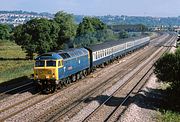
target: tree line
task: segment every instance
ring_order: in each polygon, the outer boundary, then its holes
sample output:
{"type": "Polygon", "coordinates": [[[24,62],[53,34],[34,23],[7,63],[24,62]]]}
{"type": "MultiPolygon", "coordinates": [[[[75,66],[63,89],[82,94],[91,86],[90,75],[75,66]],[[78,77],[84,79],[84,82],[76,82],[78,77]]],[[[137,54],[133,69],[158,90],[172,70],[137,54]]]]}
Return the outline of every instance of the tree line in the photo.
{"type": "Polygon", "coordinates": [[[13,40],[25,50],[26,50],[27,54],[29,58],[33,59],[33,55],[34,53],[41,54],[46,52],[59,50],[68,48],[77,47],[87,46],[100,43],[111,40],[117,40],[122,38],[126,38],[129,36],[128,35],[127,31],[123,29],[123,30],[117,33],[116,31],[116,33],[104,23],[99,19],[95,17],[84,17],[82,21],[78,24],[75,23],[73,15],[62,11],[60,11],[55,14],[54,18],[49,20],[45,18],[37,19],[33,19],[22,25],[20,25],[16,27],[11,30],[7,25],[0,25],[0,39],[4,40],[5,39],[9,39],[13,40]]]}
{"type": "Polygon", "coordinates": [[[122,24],[120,25],[109,25],[109,29],[110,27],[113,31],[117,32],[121,31],[136,32],[144,32],[148,30],[148,29],[145,25],[141,24],[122,24]]]}

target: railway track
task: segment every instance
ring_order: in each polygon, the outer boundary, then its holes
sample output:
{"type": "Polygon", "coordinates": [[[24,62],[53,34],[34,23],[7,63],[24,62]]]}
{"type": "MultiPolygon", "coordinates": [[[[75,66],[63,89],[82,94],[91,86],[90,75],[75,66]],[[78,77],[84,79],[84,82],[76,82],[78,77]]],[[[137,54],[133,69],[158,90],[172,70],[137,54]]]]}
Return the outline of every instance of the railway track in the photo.
{"type": "MultiPolygon", "coordinates": [[[[142,88],[143,87],[144,87],[149,78],[149,75],[150,77],[153,73],[153,65],[149,68],[148,66],[146,73],[141,77],[140,76],[140,80],[138,82],[131,90],[127,95],[123,101],[122,100],[121,104],[114,109],[104,121],[106,122],[108,121],[112,121],[110,122],[114,121],[114,122],[119,120],[119,119],[123,113],[126,108],[123,107],[123,105],[130,103],[130,98],[131,98],[138,94],[142,88]]],[[[159,57],[165,53],[170,51],[171,46],[173,44],[173,40],[171,44],[171,42],[167,45],[170,45],[170,47],[166,48],[168,49],[163,49],[166,51],[162,52],[162,54],[159,54],[156,56],[159,57]]],[[[157,60],[159,58],[155,59],[157,60]]],[[[153,62],[151,63],[153,64],[153,62]]]]}
{"type": "Polygon", "coordinates": [[[1,116],[2,116],[4,117],[0,117],[2,121],[3,120],[4,120],[11,117],[12,116],[13,116],[18,113],[28,108],[29,107],[30,107],[46,99],[47,99],[53,95],[48,96],[44,96],[44,98],[39,97],[40,93],[38,93],[30,97],[28,97],[28,98],[21,101],[12,105],[8,106],[5,107],[7,108],[1,109],[0,110],[1,116]],[[6,114],[6,116],[3,115],[3,112],[9,111],[11,108],[14,108],[24,103],[27,103],[29,101],[34,101],[30,104],[26,104],[26,106],[20,107],[18,107],[19,110],[16,109],[15,111],[11,112],[11,114],[9,115],[6,114]],[[42,99],[38,100],[35,100],[33,99],[37,97],[42,99]],[[20,108],[22,109],[19,109],[20,108]]]}
{"type": "MultiPolygon", "coordinates": [[[[75,101],[71,103],[67,102],[70,100],[65,101],[58,106],[58,105],[55,107],[53,108],[62,108],[57,112],[56,109],[48,111],[48,112],[43,115],[40,116],[42,117],[37,117],[39,118],[35,121],[38,121],[51,120],[51,116],[55,113],[60,113],[62,114],[62,116],[67,114],[67,112],[68,112],[86,100],[90,97],[92,96],[96,96],[96,95],[98,91],[98,94],[102,93],[105,89],[107,89],[116,83],[117,82],[113,80],[116,78],[118,79],[121,78],[125,75],[127,74],[123,72],[125,71],[125,69],[134,69],[131,67],[135,67],[134,63],[132,62],[127,66],[129,67],[125,66],[121,68],[124,70],[122,70],[118,72],[113,76],[108,79],[97,86],[85,94],[80,98],[72,98],[71,102],[72,101],[75,101]],[[73,100],[77,99],[76,100],[76,101],[73,100]],[[54,112],[55,110],[56,112],[54,112]],[[50,119],[49,117],[50,115],[50,119]],[[50,114],[47,114],[48,113],[50,114]]],[[[140,59],[142,60],[137,60],[140,62],[144,59],[140,59]]]]}
{"type": "Polygon", "coordinates": [[[33,86],[32,87],[33,83],[31,80],[29,83],[28,81],[28,83],[17,86],[10,89],[8,89],[0,93],[0,100],[1,100],[12,95],[17,93],[21,93],[27,91],[29,91],[33,86]]]}
{"type": "MultiPolygon", "coordinates": [[[[59,111],[62,115],[63,112],[66,113],[65,111],[64,111],[57,110],[57,106],[59,108],[63,108],[60,110],[63,110],[65,108],[73,108],[74,105],[74,107],[84,100],[86,100],[88,96],[86,95],[89,94],[89,96],[95,93],[95,91],[94,90],[98,88],[100,89],[102,89],[98,87],[102,86],[105,87],[101,84],[98,85],[100,86],[94,87],[95,88],[90,90],[92,91],[87,92],[87,94],[83,96],[79,97],[75,99],[76,98],[72,98],[72,100],[73,101],[75,102],[69,103],[68,101],[71,100],[71,99],[68,99],[67,101],[63,102],[62,103],[55,106],[49,111],[48,111],[44,114],[37,118],[36,119],[36,120],[41,121],[45,119],[46,120],[53,120],[51,119],[56,117],[54,115],[52,118],[52,114],[59,115],[59,111]],[[78,101],[81,99],[82,101],[78,101]],[[92,92],[93,90],[94,92],[92,92]],[[66,105],[63,105],[64,104],[66,105]],[[48,113],[50,114],[47,114],[48,113]],[[45,117],[46,116],[48,117],[45,117]]],[[[12,117],[17,114],[21,112],[23,112],[23,110],[27,109],[43,101],[44,101],[49,98],[56,94],[57,94],[59,93],[55,93],[50,95],[49,96],[47,95],[44,96],[46,97],[39,99],[39,101],[29,104],[25,107],[25,106],[20,110],[13,113],[11,113],[7,116],[2,119],[3,120],[5,120],[12,117]]],[[[34,99],[32,98],[25,100],[22,102],[16,105],[9,107],[7,108],[9,109],[14,108],[14,107],[24,103],[29,100],[34,99]]],[[[116,77],[115,76],[119,78],[118,75],[121,74],[123,74],[121,73],[125,71],[123,70],[117,73],[120,73],[115,75],[114,75],[110,78],[109,79],[106,83],[108,83],[108,82],[114,78],[112,77],[116,77]]],[[[106,84],[108,89],[110,86],[114,84],[112,82],[111,85],[107,86],[109,85],[106,84]]],[[[121,68],[127,69],[129,67],[125,66],[121,68]]],[[[135,60],[140,62],[140,59],[135,58],[137,59],[135,60]]],[[[2,110],[2,112],[4,112],[7,110],[2,110]]],[[[143,53],[141,54],[140,52],[139,56],[143,54],[143,53]]],[[[37,96],[39,97],[40,98],[38,94],[37,96]]],[[[66,109],[66,111],[69,110],[67,109],[66,109]]],[[[36,97],[36,96],[34,97],[35,99],[36,97]]],[[[59,99],[61,99],[60,96],[59,99]]],[[[147,55],[146,58],[148,57],[147,55]]],[[[2,113],[0,112],[1,113],[0,116],[2,113]]]]}
{"type": "Polygon", "coordinates": [[[131,76],[125,84],[117,89],[114,93],[107,97],[107,99],[101,102],[101,103],[91,114],[86,117],[83,121],[112,121],[118,121],[118,120],[120,116],[123,112],[129,103],[131,102],[130,99],[131,98],[137,94],[139,90],[143,87],[146,82],[151,74],[153,73],[153,67],[154,59],[157,60],[161,55],[170,50],[170,48],[164,49],[163,47],[161,50],[157,52],[154,56],[151,57],[150,61],[147,61],[136,73],[131,76]],[[110,108],[112,109],[110,113],[108,115],[109,108],[108,111],[104,111],[102,110],[106,110],[108,104],[113,102],[117,103],[115,105],[117,106],[110,108]],[[114,100],[116,98],[121,98],[123,99],[118,99],[114,100]],[[102,112],[103,114],[105,116],[102,116],[102,112]],[[104,118],[105,117],[107,118],[104,118]]]}
{"type": "MultiPolygon", "coordinates": [[[[60,92],[59,90],[57,93],[49,94],[48,95],[44,94],[41,94],[41,92],[36,92],[35,94],[31,94],[26,98],[19,101],[18,102],[14,101],[14,103],[9,105],[3,105],[5,106],[4,109],[1,105],[0,108],[0,121],[3,121],[23,111],[24,110],[29,108],[49,98],[55,94],[58,94],[58,92],[60,92]]],[[[63,88],[62,90],[66,89],[67,88],[63,88]]],[[[19,93],[23,92],[24,91],[20,91],[19,93]]],[[[2,105],[3,103],[4,102],[0,102],[2,105]]],[[[72,83],[71,85],[73,85],[72,83]]]]}
{"type": "Polygon", "coordinates": [[[51,94],[53,95],[47,95],[47,96],[45,95],[44,97],[40,97],[40,93],[38,93],[30,97],[19,102],[9,106],[5,106],[7,107],[3,109],[0,109],[0,114],[1,112],[0,116],[2,122],[2,120],[6,120],[6,119],[11,117],[18,113],[19,113],[24,110],[27,109],[27,108],[39,103],[40,102],[45,101],[43,100],[47,99],[55,94],[56,94],[58,93],[51,94]],[[25,103],[27,104],[25,106],[21,107],[17,107],[19,108],[9,114],[7,114],[4,116],[3,112],[11,111],[13,111],[9,109],[13,108],[17,108],[15,107],[22,105],[20,104],[25,104],[25,103]],[[34,101],[32,102],[29,104],[28,103],[27,105],[28,101],[34,101]],[[38,97],[38,98],[37,100],[33,99],[35,98],[38,97]]]}

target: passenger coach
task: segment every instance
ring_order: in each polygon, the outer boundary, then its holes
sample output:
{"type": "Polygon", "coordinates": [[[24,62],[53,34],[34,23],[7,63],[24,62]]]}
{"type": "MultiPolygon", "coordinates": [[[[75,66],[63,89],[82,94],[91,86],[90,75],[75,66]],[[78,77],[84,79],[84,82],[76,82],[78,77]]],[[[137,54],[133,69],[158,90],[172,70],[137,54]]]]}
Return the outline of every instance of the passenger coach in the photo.
{"type": "Polygon", "coordinates": [[[144,38],[132,40],[126,42],[122,41],[112,41],[101,44],[96,45],[88,47],[86,47],[90,52],[91,55],[89,56],[91,57],[90,64],[91,68],[94,68],[101,65],[102,66],[107,63],[114,59],[122,56],[125,55],[125,54],[133,51],[149,44],[150,37],[144,37],[144,38]]]}

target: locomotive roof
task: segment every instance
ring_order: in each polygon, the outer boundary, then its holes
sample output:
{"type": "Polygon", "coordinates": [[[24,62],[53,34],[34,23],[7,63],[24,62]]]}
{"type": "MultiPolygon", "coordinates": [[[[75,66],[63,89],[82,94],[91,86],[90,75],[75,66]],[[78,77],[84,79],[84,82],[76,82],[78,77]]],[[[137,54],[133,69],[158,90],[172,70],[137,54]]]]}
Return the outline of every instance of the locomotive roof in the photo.
{"type": "Polygon", "coordinates": [[[50,60],[65,59],[72,58],[81,56],[86,55],[88,55],[88,50],[84,48],[70,48],[70,49],[55,51],[57,52],[51,52],[45,53],[37,57],[35,60],[50,60]]]}
{"type": "MultiPolygon", "coordinates": [[[[109,48],[114,46],[122,44],[126,42],[134,41],[135,40],[140,39],[140,37],[136,38],[138,37],[134,38],[121,39],[116,41],[109,41],[99,44],[87,47],[85,48],[92,50],[93,51],[97,51],[103,49],[109,48]]],[[[141,38],[143,38],[142,36],[141,38]]]]}
{"type": "Polygon", "coordinates": [[[35,60],[54,60],[61,59],[61,56],[54,52],[47,52],[49,53],[45,53],[37,57],[35,60]]]}
{"type": "Polygon", "coordinates": [[[58,51],[60,52],[57,52],[63,59],[72,58],[81,56],[86,55],[88,55],[88,50],[84,48],[69,48],[69,49],[58,51]]]}

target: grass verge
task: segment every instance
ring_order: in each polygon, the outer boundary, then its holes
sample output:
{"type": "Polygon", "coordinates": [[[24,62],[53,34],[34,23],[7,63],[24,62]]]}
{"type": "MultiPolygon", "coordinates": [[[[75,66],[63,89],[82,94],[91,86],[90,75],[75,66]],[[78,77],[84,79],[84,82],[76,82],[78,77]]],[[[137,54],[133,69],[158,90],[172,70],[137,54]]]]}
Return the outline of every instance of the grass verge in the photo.
{"type": "Polygon", "coordinates": [[[161,114],[159,118],[159,122],[180,122],[180,113],[178,112],[174,112],[169,110],[165,111],[165,109],[162,113],[161,111],[161,114]]]}
{"type": "Polygon", "coordinates": [[[25,76],[29,77],[33,72],[33,67],[34,61],[30,60],[26,60],[26,54],[21,48],[21,47],[17,45],[13,42],[6,40],[0,40],[0,83],[4,82],[21,77],[25,76]],[[19,60],[19,59],[23,59],[24,60],[19,60]]]}
{"type": "Polygon", "coordinates": [[[168,83],[164,83],[161,88],[163,91],[164,89],[165,96],[164,100],[165,98],[165,101],[167,101],[162,104],[162,108],[160,108],[159,112],[161,113],[158,117],[159,122],[180,122],[180,93],[179,95],[180,91],[180,84],[173,85],[168,83]]]}

